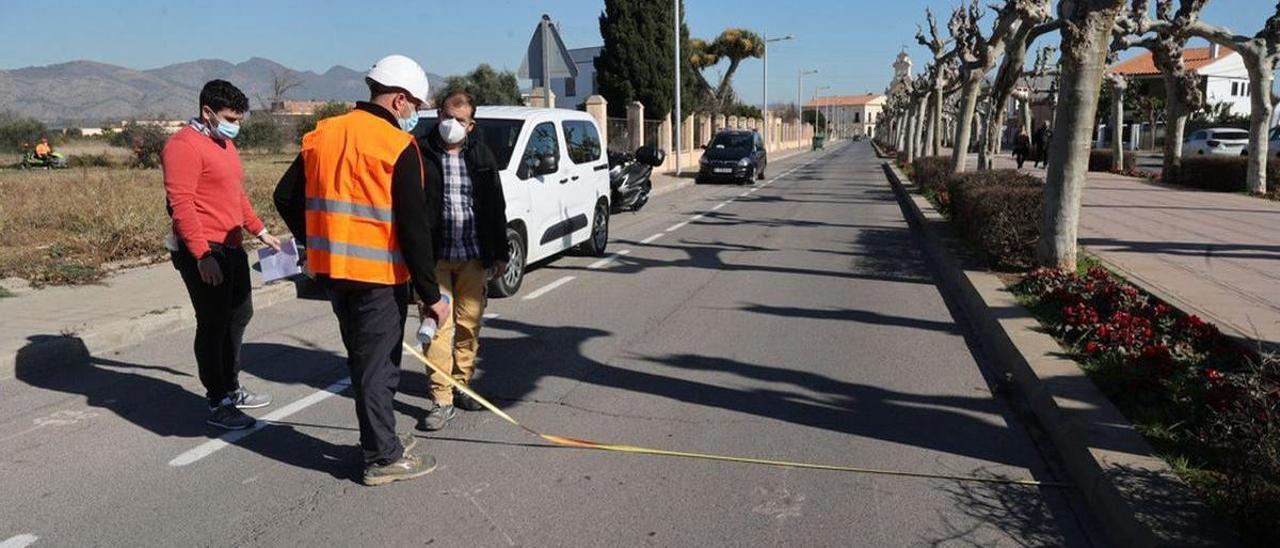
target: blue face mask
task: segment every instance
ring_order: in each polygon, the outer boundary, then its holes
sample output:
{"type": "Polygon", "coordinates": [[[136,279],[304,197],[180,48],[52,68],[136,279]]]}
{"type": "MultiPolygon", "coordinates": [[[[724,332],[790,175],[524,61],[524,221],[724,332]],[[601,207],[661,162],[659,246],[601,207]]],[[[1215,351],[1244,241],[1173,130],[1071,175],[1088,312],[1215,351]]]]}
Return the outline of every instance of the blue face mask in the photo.
{"type": "Polygon", "coordinates": [[[234,140],[237,136],[240,129],[240,125],[226,121],[215,115],[217,122],[215,130],[220,137],[227,140],[234,140]]]}
{"type": "Polygon", "coordinates": [[[412,132],[418,123],[420,118],[419,113],[416,108],[412,110],[411,115],[407,118],[397,118],[399,125],[404,132],[412,132]]]}

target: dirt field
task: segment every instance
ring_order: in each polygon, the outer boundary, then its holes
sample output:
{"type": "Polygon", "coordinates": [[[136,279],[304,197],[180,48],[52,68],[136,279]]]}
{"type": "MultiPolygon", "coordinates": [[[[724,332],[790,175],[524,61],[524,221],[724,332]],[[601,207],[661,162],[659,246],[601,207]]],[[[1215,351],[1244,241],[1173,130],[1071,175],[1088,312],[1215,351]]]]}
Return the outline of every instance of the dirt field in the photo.
{"type": "MultiPolygon", "coordinates": [[[[0,169],[0,278],[21,277],[36,285],[85,283],[99,279],[112,269],[168,259],[163,244],[169,225],[160,170],[135,170],[119,168],[74,168],[54,171],[0,169]]],[[[246,188],[258,214],[276,234],[285,228],[271,205],[271,192],[293,158],[293,154],[263,155],[243,153],[246,188]]]]}

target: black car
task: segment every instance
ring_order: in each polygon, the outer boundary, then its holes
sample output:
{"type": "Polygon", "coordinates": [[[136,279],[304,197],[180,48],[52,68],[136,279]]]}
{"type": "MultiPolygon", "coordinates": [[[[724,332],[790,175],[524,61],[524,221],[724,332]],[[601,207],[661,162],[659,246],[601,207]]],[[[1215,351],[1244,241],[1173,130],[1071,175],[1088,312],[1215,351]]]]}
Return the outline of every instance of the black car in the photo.
{"type": "Polygon", "coordinates": [[[741,184],[750,183],[753,179],[764,179],[767,162],[767,153],[760,135],[752,130],[727,130],[717,133],[705,148],[700,164],[700,169],[695,182],[699,184],[714,182],[735,182],[741,184]]]}

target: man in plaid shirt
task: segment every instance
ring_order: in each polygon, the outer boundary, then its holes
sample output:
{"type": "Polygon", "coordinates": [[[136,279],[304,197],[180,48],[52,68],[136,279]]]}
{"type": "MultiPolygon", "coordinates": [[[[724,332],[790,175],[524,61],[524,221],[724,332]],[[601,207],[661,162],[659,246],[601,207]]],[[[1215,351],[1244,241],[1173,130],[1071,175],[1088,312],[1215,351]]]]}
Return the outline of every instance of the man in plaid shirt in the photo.
{"type": "MultiPolygon", "coordinates": [[[[501,276],[509,259],[506,235],[505,203],[495,157],[480,139],[467,138],[475,126],[475,104],[471,96],[460,90],[448,94],[439,104],[439,124],[416,133],[426,164],[440,173],[443,184],[427,191],[439,193],[431,203],[440,205],[434,242],[438,242],[436,274],[441,293],[449,296],[453,304],[451,317],[442,319],[434,339],[424,350],[431,364],[464,383],[469,383],[474,373],[481,323],[487,300],[486,291],[489,271],[501,276]]],[[[456,414],[455,405],[465,410],[480,410],[480,404],[462,393],[455,393],[444,377],[430,371],[433,405],[422,425],[427,430],[441,430],[456,414]]]]}

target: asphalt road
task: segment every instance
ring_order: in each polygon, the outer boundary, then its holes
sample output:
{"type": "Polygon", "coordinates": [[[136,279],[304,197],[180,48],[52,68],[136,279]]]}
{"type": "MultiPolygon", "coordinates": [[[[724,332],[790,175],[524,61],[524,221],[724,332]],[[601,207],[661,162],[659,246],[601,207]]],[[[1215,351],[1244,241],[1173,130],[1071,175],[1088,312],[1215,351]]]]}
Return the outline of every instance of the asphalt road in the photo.
{"type": "MultiPolygon", "coordinates": [[[[601,546],[738,546],[1091,545],[1099,542],[1091,519],[1069,490],[768,467],[549,447],[487,413],[466,413],[439,434],[413,430],[427,407],[424,369],[407,356],[398,406],[402,431],[414,431],[441,466],[424,479],[376,488],[359,486],[354,415],[337,327],[327,302],[300,300],[257,311],[244,348],[245,385],[275,394],[275,405],[252,413],[273,422],[228,444],[202,422],[206,412],[185,332],[55,371],[19,367],[16,378],[0,383],[0,546],[276,546],[280,545],[601,546]]],[[[868,145],[857,143],[777,162],[769,185],[693,187],[660,197],[641,213],[615,216],[610,260],[565,256],[531,271],[519,296],[490,303],[476,388],[528,424],[553,434],[672,449],[935,473],[1060,479],[1015,406],[991,394],[989,371],[953,317],[868,145]]]]}

